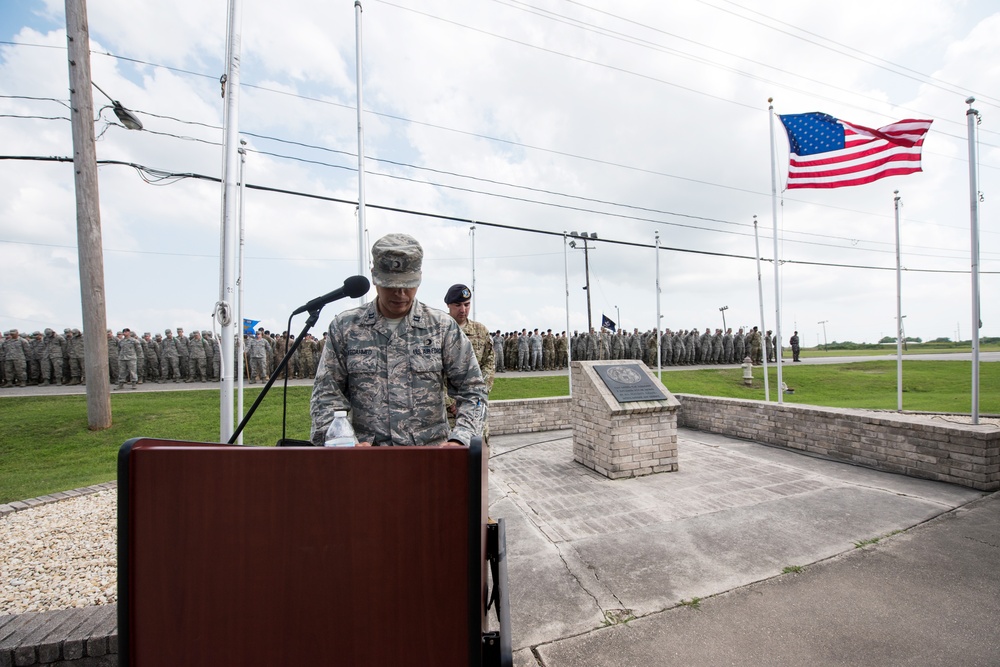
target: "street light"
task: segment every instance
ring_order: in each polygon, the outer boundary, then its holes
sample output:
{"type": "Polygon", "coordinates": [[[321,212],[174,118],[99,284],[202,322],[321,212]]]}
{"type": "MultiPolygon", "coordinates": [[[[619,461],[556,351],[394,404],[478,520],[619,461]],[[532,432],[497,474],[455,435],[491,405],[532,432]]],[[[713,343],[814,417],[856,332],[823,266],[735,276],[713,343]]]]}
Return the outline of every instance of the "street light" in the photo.
{"type": "Polygon", "coordinates": [[[615,306],[616,312],[616,318],[617,316],[616,325],[617,327],[620,331],[622,325],[620,315],[620,310],[618,306],[617,305],[615,306]]]}
{"type": "Polygon", "coordinates": [[[590,289],[589,270],[589,253],[590,247],[588,244],[588,239],[598,239],[597,234],[585,232],[579,233],[573,230],[569,235],[575,239],[581,239],[583,242],[583,248],[578,248],[576,240],[570,241],[569,246],[575,249],[583,249],[585,257],[585,272],[586,284],[583,289],[587,292],[588,332],[592,329],[592,315],[590,289]]]}
{"type": "Polygon", "coordinates": [[[824,342],[824,351],[828,350],[827,349],[827,337],[825,324],[829,321],[825,320],[824,321],[820,321],[816,323],[819,324],[823,326],[824,342]]]}
{"type": "Polygon", "coordinates": [[[724,306],[720,307],[719,309],[722,314],[723,324],[723,332],[726,332],[727,328],[726,329],[725,312],[728,308],[727,304],[724,306]]]}
{"type": "Polygon", "coordinates": [[[92,85],[96,88],[106,97],[112,102],[112,108],[115,114],[126,128],[132,130],[142,130],[143,126],[140,120],[130,111],[121,105],[121,103],[113,99],[94,82],[92,81],[92,85]]]}

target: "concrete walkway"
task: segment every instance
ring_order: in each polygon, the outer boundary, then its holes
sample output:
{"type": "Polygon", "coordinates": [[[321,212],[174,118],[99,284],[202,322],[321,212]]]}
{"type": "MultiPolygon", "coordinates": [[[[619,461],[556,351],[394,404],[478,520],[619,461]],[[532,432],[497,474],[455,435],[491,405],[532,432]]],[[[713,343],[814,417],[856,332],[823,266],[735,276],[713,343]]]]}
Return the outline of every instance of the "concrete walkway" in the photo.
{"type": "Polygon", "coordinates": [[[506,521],[515,665],[554,667],[613,665],[998,665],[1000,655],[1000,495],[870,470],[711,434],[680,429],[680,472],[612,482],[573,462],[570,431],[491,437],[490,514],[506,521]]]}

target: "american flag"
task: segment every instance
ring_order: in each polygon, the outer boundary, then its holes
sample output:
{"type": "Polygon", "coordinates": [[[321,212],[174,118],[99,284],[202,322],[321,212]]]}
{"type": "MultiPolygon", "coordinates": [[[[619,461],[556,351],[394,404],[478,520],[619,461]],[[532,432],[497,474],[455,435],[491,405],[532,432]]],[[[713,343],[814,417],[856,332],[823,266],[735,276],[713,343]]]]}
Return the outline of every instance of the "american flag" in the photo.
{"type": "Polygon", "coordinates": [[[811,113],[779,115],[788,135],[790,156],[787,188],[835,188],[866,184],[890,176],[921,172],[921,152],[923,141],[932,121],[908,119],[891,124],[876,130],[844,121],[823,113],[811,113]]]}

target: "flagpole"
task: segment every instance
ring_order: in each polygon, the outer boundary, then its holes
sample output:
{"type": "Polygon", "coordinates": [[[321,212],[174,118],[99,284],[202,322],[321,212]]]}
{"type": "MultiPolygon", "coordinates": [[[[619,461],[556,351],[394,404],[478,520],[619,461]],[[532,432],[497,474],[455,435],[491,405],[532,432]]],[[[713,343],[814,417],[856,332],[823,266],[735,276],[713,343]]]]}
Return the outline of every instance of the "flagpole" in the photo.
{"type": "Polygon", "coordinates": [[[661,310],[660,297],[661,293],[660,282],[659,243],[659,232],[655,231],[655,243],[656,291],[656,320],[657,342],[657,360],[658,376],[662,384],[662,369],[661,346],[661,310]]]}
{"type": "MultiPolygon", "coordinates": [[[[758,291],[760,318],[761,327],[759,331],[762,347],[764,343],[764,314],[763,293],[760,262],[760,255],[757,216],[754,214],[754,227],[755,249],[757,271],[758,291]]],[[[765,401],[769,401],[769,383],[766,350],[762,357],[763,363],[763,368],[765,395],[765,401]]]]}
{"type": "MultiPolygon", "coordinates": [[[[472,292],[474,296],[476,293],[476,266],[475,243],[475,235],[476,227],[474,223],[470,228],[471,249],[472,265],[472,292]]],[[[476,322],[476,304],[477,298],[473,298],[472,305],[472,320],[476,322]]]]}
{"type": "MultiPolygon", "coordinates": [[[[238,167],[238,119],[240,80],[241,52],[242,0],[230,0],[228,15],[228,29],[224,119],[224,135],[223,194],[220,298],[216,305],[216,314],[222,326],[220,348],[223,358],[231,364],[234,357],[234,310],[232,302],[234,294],[234,228],[238,193],[236,180],[238,167]]],[[[224,377],[220,378],[220,442],[227,442],[234,430],[234,419],[233,372],[223,372],[224,377]]],[[[220,363],[220,371],[228,367],[220,363]]]]}
{"type": "MultiPolygon", "coordinates": [[[[356,18],[356,75],[357,97],[358,147],[358,189],[359,193],[358,208],[358,275],[366,276],[367,272],[366,251],[364,234],[366,229],[365,216],[365,160],[363,120],[362,46],[362,6],[360,0],[355,0],[356,18]]],[[[360,305],[368,302],[366,296],[362,295],[359,301],[360,305]]]]}
{"type": "Polygon", "coordinates": [[[896,256],[896,294],[897,318],[897,411],[902,413],[902,334],[903,330],[901,308],[901,261],[900,238],[900,222],[899,218],[900,198],[897,189],[894,193],[896,256]]]}
{"type": "MultiPolygon", "coordinates": [[[[566,324],[566,331],[565,336],[569,337],[570,327],[569,286],[568,277],[568,241],[567,234],[564,230],[563,234],[564,246],[564,276],[565,298],[566,324]]],[[[567,362],[569,395],[572,397],[572,348],[571,339],[566,341],[568,362],[567,362]]]]}
{"type": "Polygon", "coordinates": [[[778,241],[777,190],[777,177],[774,130],[772,98],[769,98],[769,119],[770,141],[772,216],[773,229],[775,304],[776,317],[774,345],[776,353],[777,385],[778,404],[783,403],[782,360],[781,315],[779,246],[778,241]]]}
{"type": "Polygon", "coordinates": [[[979,241],[979,195],[977,165],[977,153],[975,139],[976,126],[979,121],[979,112],[971,106],[975,101],[975,97],[969,97],[966,102],[970,107],[967,111],[969,155],[971,232],[972,317],[972,389],[971,408],[973,424],[979,424],[979,335],[981,324],[979,262],[980,258],[979,241]]]}
{"type": "MultiPolygon", "coordinates": [[[[241,145],[238,151],[240,156],[239,224],[239,235],[238,268],[237,283],[238,291],[236,329],[234,339],[234,351],[236,355],[236,412],[241,422],[244,415],[244,386],[243,382],[244,366],[244,342],[245,338],[243,325],[244,311],[244,262],[245,240],[245,173],[246,151],[243,145],[245,141],[241,140],[241,145]]],[[[237,437],[236,444],[243,445],[243,431],[237,437]]],[[[222,359],[225,363],[230,363],[234,360],[222,359]]],[[[220,369],[224,366],[220,362],[220,369]]]]}

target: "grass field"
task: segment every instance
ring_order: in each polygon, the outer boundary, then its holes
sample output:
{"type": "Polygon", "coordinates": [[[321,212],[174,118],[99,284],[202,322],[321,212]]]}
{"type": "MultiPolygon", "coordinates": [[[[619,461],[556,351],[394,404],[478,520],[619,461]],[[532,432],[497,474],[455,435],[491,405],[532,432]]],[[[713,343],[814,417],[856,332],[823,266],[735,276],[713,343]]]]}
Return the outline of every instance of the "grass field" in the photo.
{"type": "MultiPolygon", "coordinates": [[[[118,448],[133,436],[216,442],[219,431],[219,393],[205,390],[116,394],[112,395],[113,427],[104,431],[87,430],[85,396],[0,397],[0,503],[115,480],[118,448]]],[[[894,360],[857,363],[783,367],[783,379],[796,393],[782,397],[787,402],[841,407],[896,409],[896,366],[894,360]]],[[[904,361],[904,410],[970,413],[971,361],[904,361]]],[[[762,372],[758,366],[753,388],[743,386],[741,369],[733,368],[664,372],[663,381],[672,392],[764,400],[762,372]]],[[[566,395],[569,389],[567,376],[514,377],[498,376],[490,399],[497,400],[566,395]]],[[[281,436],[282,393],[276,389],[266,397],[244,433],[245,445],[273,445],[281,436]]],[[[287,438],[308,438],[310,387],[289,387],[287,438]]],[[[1000,414],[1000,363],[983,363],[980,367],[980,414],[1000,414]]],[[[770,400],[777,400],[776,369],[770,368],[770,400]]],[[[245,406],[251,405],[259,389],[245,391],[245,406]]]]}

